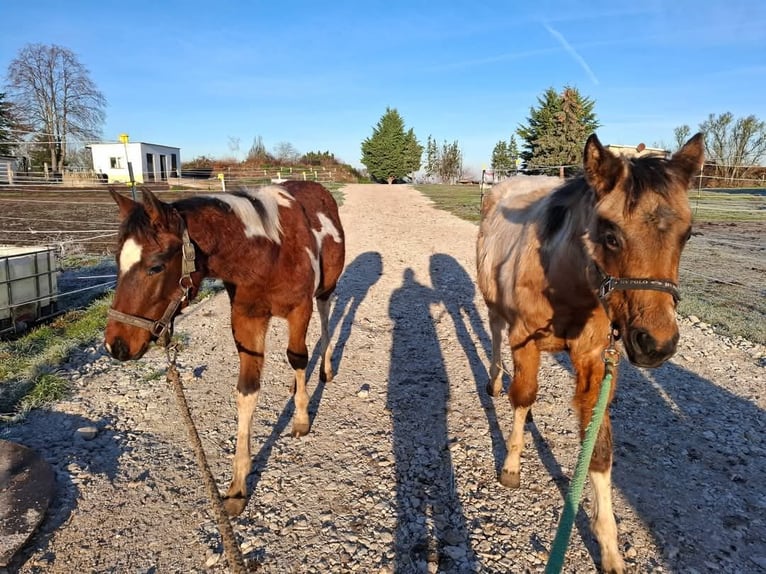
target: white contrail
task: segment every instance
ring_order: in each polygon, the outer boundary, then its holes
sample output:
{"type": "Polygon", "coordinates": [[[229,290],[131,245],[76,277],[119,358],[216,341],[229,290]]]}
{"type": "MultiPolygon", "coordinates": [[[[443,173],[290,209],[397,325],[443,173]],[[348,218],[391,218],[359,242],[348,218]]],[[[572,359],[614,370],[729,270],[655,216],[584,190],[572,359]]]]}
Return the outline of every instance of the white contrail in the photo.
{"type": "Polygon", "coordinates": [[[582,56],[572,47],[562,34],[546,23],[542,23],[546,29],[561,45],[580,65],[588,75],[594,84],[598,85],[599,83],[598,79],[582,56]]]}

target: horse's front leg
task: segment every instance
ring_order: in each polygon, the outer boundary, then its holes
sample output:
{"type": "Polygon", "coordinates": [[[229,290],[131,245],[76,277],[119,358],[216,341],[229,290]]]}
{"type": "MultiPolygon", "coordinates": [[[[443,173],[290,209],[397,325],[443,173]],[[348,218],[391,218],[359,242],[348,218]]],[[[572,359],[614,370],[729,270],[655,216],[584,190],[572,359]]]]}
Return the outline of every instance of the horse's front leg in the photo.
{"type": "Polygon", "coordinates": [[[232,329],[239,356],[240,368],[236,391],[237,417],[237,431],[235,457],[233,463],[233,476],[231,484],[225,496],[224,505],[227,512],[230,516],[240,515],[247,502],[247,486],[246,481],[252,467],[250,438],[253,413],[257,405],[265,353],[265,339],[269,321],[268,317],[238,317],[232,310],[232,329]]]}
{"type": "Polygon", "coordinates": [[[319,313],[321,330],[320,349],[321,356],[320,371],[320,380],[324,382],[331,382],[334,377],[331,361],[332,352],[332,348],[330,344],[329,319],[330,300],[329,296],[317,297],[317,305],[319,313]]]}
{"type": "MultiPolygon", "coordinates": [[[[601,555],[601,564],[603,572],[621,574],[626,568],[619,550],[617,527],[612,507],[611,474],[613,455],[612,433],[608,407],[604,415],[595,444],[589,468],[589,475],[594,494],[591,524],[592,529],[599,544],[601,555]]],[[[593,412],[601,387],[605,372],[605,366],[599,349],[598,353],[590,353],[584,358],[572,358],[576,372],[577,382],[574,403],[579,416],[581,441],[584,437],[585,430],[591,421],[593,412]]],[[[615,371],[609,402],[613,397],[617,378],[615,371]]]]}
{"type": "Polygon", "coordinates": [[[507,453],[500,476],[500,483],[507,487],[516,488],[520,487],[520,460],[524,445],[524,427],[528,413],[537,396],[538,386],[537,376],[540,363],[540,351],[533,340],[526,336],[522,342],[514,344],[514,340],[519,339],[511,334],[509,340],[511,345],[514,370],[513,379],[509,388],[509,397],[514,409],[512,432],[507,441],[507,453]]]}
{"type": "Polygon", "coordinates": [[[288,313],[287,317],[289,336],[287,354],[289,362],[295,373],[294,388],[294,399],[295,409],[292,434],[297,437],[304,436],[309,432],[310,424],[308,413],[308,407],[309,399],[306,387],[306,370],[308,363],[308,351],[306,343],[306,336],[312,311],[312,299],[308,298],[306,302],[297,307],[288,313]]]}

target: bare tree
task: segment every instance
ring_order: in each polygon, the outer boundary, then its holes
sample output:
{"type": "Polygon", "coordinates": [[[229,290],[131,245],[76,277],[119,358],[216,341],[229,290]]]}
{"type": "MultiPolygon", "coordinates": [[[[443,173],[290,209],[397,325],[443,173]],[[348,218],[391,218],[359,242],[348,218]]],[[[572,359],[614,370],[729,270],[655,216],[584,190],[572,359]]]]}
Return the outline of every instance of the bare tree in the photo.
{"type": "Polygon", "coordinates": [[[234,136],[228,136],[228,146],[230,150],[234,156],[235,161],[238,161],[239,159],[240,146],[241,138],[234,136]]]}
{"type": "Polygon", "coordinates": [[[706,161],[716,164],[716,176],[728,180],[731,185],[739,178],[746,177],[751,168],[758,165],[766,155],[766,122],[759,120],[755,115],[735,119],[732,113],[728,112],[718,115],[710,114],[707,120],[700,124],[700,128],[705,134],[706,161]]]}
{"type": "Polygon", "coordinates": [[[691,136],[691,131],[689,125],[683,125],[675,128],[674,131],[675,146],[674,151],[680,149],[691,136]]]}
{"type": "Polygon", "coordinates": [[[68,49],[57,45],[29,44],[23,48],[8,67],[7,78],[8,97],[17,107],[24,120],[32,126],[36,138],[46,142],[53,171],[59,171],[66,163],[68,137],[83,141],[98,138],[105,118],[106,99],[89,76],[89,72],[78,60],[75,54],[68,49]]]}
{"type": "Polygon", "coordinates": [[[279,142],[274,149],[274,157],[283,164],[288,165],[292,165],[297,163],[301,155],[291,143],[287,142],[279,142]]]}

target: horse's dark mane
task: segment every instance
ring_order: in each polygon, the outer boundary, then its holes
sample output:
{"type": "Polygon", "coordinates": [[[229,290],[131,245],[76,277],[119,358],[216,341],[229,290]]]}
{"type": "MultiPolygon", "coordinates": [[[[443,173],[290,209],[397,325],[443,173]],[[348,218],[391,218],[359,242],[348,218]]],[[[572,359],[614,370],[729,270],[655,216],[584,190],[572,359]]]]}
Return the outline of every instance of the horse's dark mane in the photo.
{"type": "MultiPolygon", "coordinates": [[[[624,211],[628,214],[633,213],[643,195],[650,192],[657,193],[663,197],[668,198],[674,186],[679,185],[679,178],[671,168],[668,161],[662,158],[652,157],[628,159],[628,176],[623,184],[623,190],[627,198],[624,211]]],[[[594,205],[595,194],[586,181],[583,174],[565,182],[549,196],[545,211],[545,217],[541,227],[542,238],[550,239],[563,227],[568,218],[575,217],[579,208],[594,205]]]]}
{"type": "Polygon", "coordinates": [[[665,158],[649,157],[643,158],[635,158],[628,160],[629,166],[629,175],[625,184],[624,190],[628,199],[626,203],[626,213],[631,213],[635,208],[644,194],[650,191],[660,194],[663,198],[668,198],[673,185],[678,185],[676,173],[669,168],[669,163],[665,158]]]}
{"type": "Polygon", "coordinates": [[[540,228],[542,239],[551,240],[563,226],[568,219],[575,216],[581,204],[591,205],[596,197],[586,182],[584,176],[578,176],[565,182],[549,195],[545,211],[545,216],[540,228]]]}

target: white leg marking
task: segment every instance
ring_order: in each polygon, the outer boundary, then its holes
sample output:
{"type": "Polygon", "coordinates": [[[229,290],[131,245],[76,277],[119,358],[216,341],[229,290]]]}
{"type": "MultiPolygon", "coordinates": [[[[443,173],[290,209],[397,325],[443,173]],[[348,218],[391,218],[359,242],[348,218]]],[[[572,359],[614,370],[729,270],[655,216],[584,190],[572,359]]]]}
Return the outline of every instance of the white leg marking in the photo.
{"type": "Polygon", "coordinates": [[[300,436],[307,434],[309,429],[309,423],[308,408],[309,398],[306,387],[305,369],[295,369],[295,381],[296,385],[294,398],[295,410],[293,425],[293,435],[300,436]]]}
{"type": "Polygon", "coordinates": [[[233,466],[233,478],[227,496],[234,497],[246,497],[246,478],[250,472],[252,464],[251,459],[250,439],[252,416],[257,405],[259,392],[257,391],[244,395],[237,390],[237,402],[238,424],[235,455],[233,466]]]}
{"type": "Polygon", "coordinates": [[[124,243],[119,258],[119,272],[121,275],[125,273],[137,263],[141,260],[142,248],[133,238],[128,238],[124,243]]]}
{"type": "Polygon", "coordinates": [[[507,455],[503,467],[503,472],[515,475],[520,474],[520,459],[524,445],[524,427],[530,407],[515,407],[512,430],[511,434],[507,441],[507,455]]]}
{"type": "Polygon", "coordinates": [[[600,546],[602,562],[602,569],[606,572],[613,572],[620,573],[624,571],[625,566],[619,551],[616,522],[613,514],[611,490],[611,468],[605,472],[590,472],[589,474],[594,493],[593,514],[591,526],[600,546]]]}

